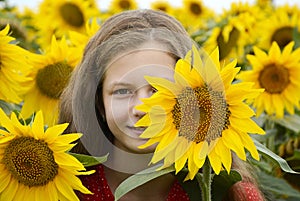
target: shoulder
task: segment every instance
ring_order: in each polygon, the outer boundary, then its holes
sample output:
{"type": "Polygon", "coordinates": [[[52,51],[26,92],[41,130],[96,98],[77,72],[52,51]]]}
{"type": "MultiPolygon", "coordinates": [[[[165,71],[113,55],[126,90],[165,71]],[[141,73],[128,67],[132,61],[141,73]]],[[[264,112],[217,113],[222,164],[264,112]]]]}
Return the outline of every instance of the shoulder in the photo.
{"type": "MultiPolygon", "coordinates": [[[[229,198],[229,200],[241,201],[262,201],[266,200],[264,199],[262,194],[258,187],[254,184],[250,182],[242,181],[235,183],[229,190],[227,196],[227,198],[229,198]]],[[[228,200],[228,199],[224,199],[227,200],[228,200]]]]}

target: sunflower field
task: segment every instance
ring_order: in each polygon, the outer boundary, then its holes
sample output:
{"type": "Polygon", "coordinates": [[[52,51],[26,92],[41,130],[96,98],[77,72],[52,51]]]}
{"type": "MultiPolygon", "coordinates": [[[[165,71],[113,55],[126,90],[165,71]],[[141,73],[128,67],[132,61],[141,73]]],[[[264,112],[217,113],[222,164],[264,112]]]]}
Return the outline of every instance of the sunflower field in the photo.
{"type": "MultiPolygon", "coordinates": [[[[97,31],[105,20],[114,14],[127,10],[139,9],[138,0],[111,0],[110,5],[106,10],[101,10],[96,0],[43,0],[35,10],[15,7],[10,4],[9,0],[0,0],[0,147],[0,200],[15,200],[33,192],[31,186],[40,187],[46,185],[50,190],[36,190],[37,196],[49,196],[53,200],[63,199],[76,200],[73,188],[84,193],[91,193],[81,183],[75,175],[91,174],[91,171],[85,171],[85,167],[73,157],[65,153],[74,146],[71,142],[78,139],[82,134],[76,133],[61,135],[68,125],[58,124],[59,104],[60,96],[67,85],[73,71],[81,60],[84,49],[88,41],[97,31]],[[52,152],[43,167],[52,167],[53,171],[48,173],[52,177],[39,181],[22,180],[21,173],[8,162],[10,157],[14,157],[14,150],[28,145],[31,149],[15,160],[22,160],[37,146],[52,152]],[[16,193],[17,189],[24,194],[16,193]]],[[[247,97],[244,102],[256,112],[252,120],[265,131],[265,135],[250,135],[260,155],[260,161],[247,157],[247,159],[254,167],[259,184],[269,199],[276,201],[300,201],[300,9],[299,5],[274,5],[271,0],[258,0],[253,4],[242,2],[231,4],[230,8],[217,13],[200,0],[183,0],[180,7],[173,6],[170,2],[156,0],[151,5],[151,9],[163,11],[174,17],[181,22],[194,41],[207,52],[212,53],[218,47],[218,61],[221,65],[233,67],[232,61],[236,58],[236,65],[241,68],[234,78],[234,82],[251,82],[256,90],[264,89],[256,98],[247,97]]],[[[32,174],[39,174],[42,167],[34,170],[32,174]]],[[[256,155],[248,149],[247,154],[256,155]]],[[[237,116],[244,116],[237,111],[237,116]]],[[[184,166],[185,160],[179,166],[184,166]]],[[[251,93],[247,89],[244,93],[251,93]]]]}

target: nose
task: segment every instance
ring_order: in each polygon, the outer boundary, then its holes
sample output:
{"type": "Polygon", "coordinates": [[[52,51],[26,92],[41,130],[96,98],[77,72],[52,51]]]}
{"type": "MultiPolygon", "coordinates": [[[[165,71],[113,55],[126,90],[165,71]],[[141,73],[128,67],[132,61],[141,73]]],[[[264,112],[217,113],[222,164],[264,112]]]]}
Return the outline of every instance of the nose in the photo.
{"type": "Polygon", "coordinates": [[[135,106],[142,104],[142,103],[141,99],[150,97],[153,93],[153,92],[152,88],[150,91],[148,88],[142,88],[138,90],[137,90],[134,95],[132,99],[132,111],[133,115],[140,118],[145,115],[145,112],[141,111],[136,109],[135,106]]]}

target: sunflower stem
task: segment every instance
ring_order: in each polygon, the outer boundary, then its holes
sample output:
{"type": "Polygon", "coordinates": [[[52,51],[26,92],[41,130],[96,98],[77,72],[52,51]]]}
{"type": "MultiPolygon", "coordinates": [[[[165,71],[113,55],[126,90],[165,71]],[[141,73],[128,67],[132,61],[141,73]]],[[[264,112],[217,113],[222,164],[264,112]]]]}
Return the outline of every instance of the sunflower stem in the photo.
{"type": "Polygon", "coordinates": [[[267,139],[266,143],[266,147],[272,151],[275,152],[275,133],[272,132],[274,132],[275,122],[273,120],[269,119],[268,118],[265,124],[265,130],[268,131],[269,131],[269,137],[267,139]]]}
{"type": "Polygon", "coordinates": [[[202,168],[203,172],[203,174],[198,173],[197,175],[196,173],[196,178],[198,182],[200,188],[202,192],[202,201],[211,201],[211,184],[212,178],[211,171],[211,167],[208,159],[207,158],[202,168]]]}

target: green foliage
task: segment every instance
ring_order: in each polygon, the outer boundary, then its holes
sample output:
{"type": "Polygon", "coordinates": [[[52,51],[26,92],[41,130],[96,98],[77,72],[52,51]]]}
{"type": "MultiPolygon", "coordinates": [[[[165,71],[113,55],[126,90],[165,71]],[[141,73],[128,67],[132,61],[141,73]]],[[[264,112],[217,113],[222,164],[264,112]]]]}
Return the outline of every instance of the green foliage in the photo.
{"type": "Polygon", "coordinates": [[[107,160],[108,154],[104,156],[100,157],[96,157],[82,154],[72,153],[70,153],[72,152],[68,153],[76,158],[86,167],[94,166],[105,162],[107,160]]]}

